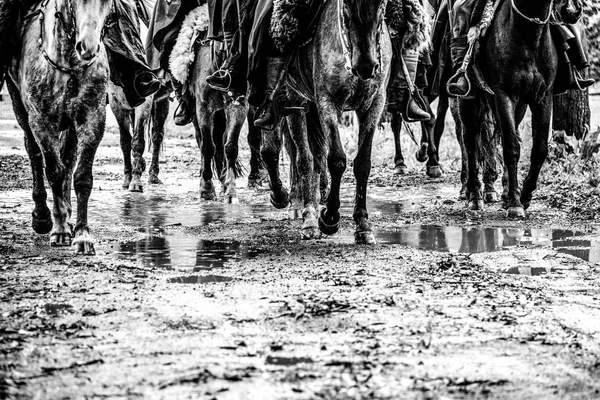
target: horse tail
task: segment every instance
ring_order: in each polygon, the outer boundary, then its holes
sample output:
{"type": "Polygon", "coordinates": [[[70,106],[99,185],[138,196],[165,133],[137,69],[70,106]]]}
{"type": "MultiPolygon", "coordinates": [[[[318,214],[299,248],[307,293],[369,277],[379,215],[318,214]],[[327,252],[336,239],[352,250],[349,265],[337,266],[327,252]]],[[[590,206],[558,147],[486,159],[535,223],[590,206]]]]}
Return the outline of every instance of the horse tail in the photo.
{"type": "Polygon", "coordinates": [[[498,139],[497,130],[495,126],[490,98],[487,94],[480,93],[475,101],[475,120],[482,121],[481,128],[476,140],[476,151],[479,156],[479,162],[484,167],[495,165],[496,149],[498,139]]]}
{"type": "Polygon", "coordinates": [[[309,102],[308,104],[309,110],[307,114],[307,130],[308,134],[310,151],[312,153],[315,165],[315,172],[320,173],[327,173],[327,161],[328,139],[320,121],[318,110],[315,103],[309,102]]]}

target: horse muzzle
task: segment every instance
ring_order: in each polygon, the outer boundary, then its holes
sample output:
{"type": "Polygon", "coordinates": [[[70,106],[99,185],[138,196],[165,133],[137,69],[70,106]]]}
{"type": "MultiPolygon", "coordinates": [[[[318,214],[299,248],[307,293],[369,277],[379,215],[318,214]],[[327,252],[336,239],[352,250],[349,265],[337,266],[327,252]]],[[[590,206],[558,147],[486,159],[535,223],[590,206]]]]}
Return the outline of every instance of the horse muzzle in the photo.
{"type": "Polygon", "coordinates": [[[378,63],[363,63],[359,64],[355,64],[351,69],[352,74],[362,80],[367,81],[374,78],[379,70],[380,67],[378,63]]]}
{"type": "Polygon", "coordinates": [[[100,44],[93,45],[84,40],[77,41],[75,46],[75,50],[79,59],[86,62],[90,61],[97,57],[97,56],[100,51],[100,44]]]}

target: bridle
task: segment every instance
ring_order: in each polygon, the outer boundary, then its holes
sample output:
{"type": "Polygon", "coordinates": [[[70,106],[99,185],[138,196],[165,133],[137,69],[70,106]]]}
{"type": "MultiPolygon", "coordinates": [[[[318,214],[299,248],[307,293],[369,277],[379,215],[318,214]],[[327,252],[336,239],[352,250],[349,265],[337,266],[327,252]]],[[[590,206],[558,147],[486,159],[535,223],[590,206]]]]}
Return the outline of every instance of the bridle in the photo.
{"type": "MultiPolygon", "coordinates": [[[[50,57],[44,47],[44,24],[46,7],[50,0],[44,0],[40,5],[38,9],[32,13],[25,16],[24,21],[34,18],[35,16],[39,16],[39,30],[38,47],[40,52],[46,61],[55,69],[66,74],[75,75],[81,72],[89,67],[97,61],[97,54],[90,60],[76,67],[66,66],[61,65],[50,57]]],[[[60,24],[62,31],[69,42],[73,42],[76,34],[76,19],[73,4],[73,0],[68,0],[68,18],[66,18],[63,12],[58,10],[55,3],[55,18],[60,24]],[[66,22],[70,20],[70,24],[66,22]]],[[[111,3],[111,13],[114,13],[114,3],[111,3]]],[[[104,26],[101,35],[104,36],[104,26]]]]}
{"type": "MultiPolygon", "coordinates": [[[[351,72],[352,70],[352,46],[348,35],[347,28],[344,16],[344,0],[337,0],[338,32],[342,46],[342,53],[344,57],[346,71],[351,72]]],[[[378,60],[378,72],[380,72],[382,67],[381,39],[383,32],[383,23],[384,17],[379,22],[377,30],[377,37],[376,41],[378,60]]],[[[384,2],[381,7],[386,3],[384,2]]]]}
{"type": "Polygon", "coordinates": [[[520,11],[516,5],[515,0],[511,0],[513,10],[517,15],[533,24],[540,25],[547,25],[550,21],[550,20],[554,13],[554,0],[551,0],[549,11],[547,18],[544,20],[542,20],[536,17],[537,18],[532,18],[527,16],[522,12],[520,11]]]}

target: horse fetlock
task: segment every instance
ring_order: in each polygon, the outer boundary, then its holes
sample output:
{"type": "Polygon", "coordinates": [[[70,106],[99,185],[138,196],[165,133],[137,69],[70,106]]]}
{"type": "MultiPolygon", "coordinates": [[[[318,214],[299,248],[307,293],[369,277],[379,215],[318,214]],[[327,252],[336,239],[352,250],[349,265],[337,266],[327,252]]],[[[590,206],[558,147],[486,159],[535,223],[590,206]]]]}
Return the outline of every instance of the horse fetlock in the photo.
{"type": "Polygon", "coordinates": [[[479,198],[471,198],[469,201],[468,205],[468,209],[471,211],[482,211],[484,207],[484,204],[483,199],[479,198]]]}
{"type": "Polygon", "coordinates": [[[155,185],[161,185],[164,183],[159,179],[158,174],[159,173],[154,173],[150,172],[149,175],[148,180],[148,184],[155,185]]]}
{"type": "Polygon", "coordinates": [[[458,198],[460,198],[458,199],[464,201],[468,200],[468,190],[466,185],[464,184],[463,184],[460,190],[458,198]]]}
{"type": "Polygon", "coordinates": [[[132,174],[130,173],[125,173],[123,182],[122,187],[123,189],[127,190],[129,187],[131,183],[132,179],[132,174]]]}
{"type": "Polygon", "coordinates": [[[32,213],[32,227],[35,232],[39,234],[46,234],[50,232],[53,227],[53,223],[50,211],[47,207],[39,209],[36,208],[32,213]]]}
{"type": "Polygon", "coordinates": [[[301,229],[302,237],[304,240],[308,240],[320,237],[320,233],[318,227],[315,207],[309,206],[304,209],[302,213],[303,217],[303,223],[301,229]]]}

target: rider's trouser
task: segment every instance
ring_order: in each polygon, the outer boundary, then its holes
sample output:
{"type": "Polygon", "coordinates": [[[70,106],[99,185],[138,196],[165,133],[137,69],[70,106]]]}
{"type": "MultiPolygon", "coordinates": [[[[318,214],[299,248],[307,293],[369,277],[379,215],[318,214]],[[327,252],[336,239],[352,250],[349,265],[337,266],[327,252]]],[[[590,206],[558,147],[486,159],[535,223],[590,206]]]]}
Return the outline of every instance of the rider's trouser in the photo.
{"type": "Polygon", "coordinates": [[[453,5],[451,10],[450,19],[452,37],[451,40],[451,55],[454,71],[458,70],[462,64],[467,52],[468,47],[467,40],[467,36],[470,26],[471,15],[477,0],[456,0],[453,5]]]}

